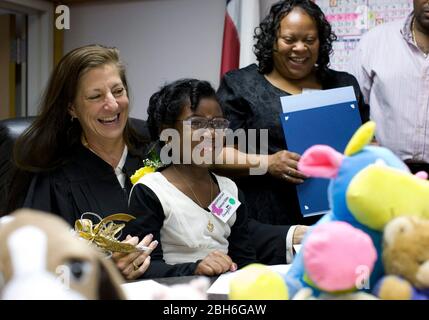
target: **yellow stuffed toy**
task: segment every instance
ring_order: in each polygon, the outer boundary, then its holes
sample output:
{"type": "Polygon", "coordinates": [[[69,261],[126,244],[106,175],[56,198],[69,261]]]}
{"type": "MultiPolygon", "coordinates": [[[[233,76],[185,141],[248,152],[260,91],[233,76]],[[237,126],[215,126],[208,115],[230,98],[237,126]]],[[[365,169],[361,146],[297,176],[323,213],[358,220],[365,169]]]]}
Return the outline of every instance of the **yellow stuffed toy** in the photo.
{"type": "Polygon", "coordinates": [[[231,280],[229,298],[231,300],[288,300],[288,290],[282,276],[265,265],[255,263],[249,265],[238,271],[236,276],[231,280]]]}

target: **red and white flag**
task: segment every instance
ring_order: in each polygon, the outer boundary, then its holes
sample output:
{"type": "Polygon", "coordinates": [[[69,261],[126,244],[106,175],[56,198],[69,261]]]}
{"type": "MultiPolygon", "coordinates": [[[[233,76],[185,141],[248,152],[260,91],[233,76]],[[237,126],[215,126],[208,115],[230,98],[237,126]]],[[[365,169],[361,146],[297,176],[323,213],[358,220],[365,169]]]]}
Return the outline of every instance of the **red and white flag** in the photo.
{"type": "Polygon", "coordinates": [[[244,67],[252,63],[256,62],[256,58],[253,52],[254,39],[253,38],[255,28],[259,25],[260,19],[260,15],[259,0],[227,0],[224,29],[221,65],[221,77],[228,71],[244,67]]]}

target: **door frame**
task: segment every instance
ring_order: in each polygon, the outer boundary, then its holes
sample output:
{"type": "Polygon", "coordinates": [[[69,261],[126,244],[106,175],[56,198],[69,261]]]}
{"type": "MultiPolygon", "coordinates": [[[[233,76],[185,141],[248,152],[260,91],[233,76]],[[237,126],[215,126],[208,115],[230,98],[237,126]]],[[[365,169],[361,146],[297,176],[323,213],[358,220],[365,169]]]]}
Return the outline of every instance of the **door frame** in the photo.
{"type": "Polygon", "coordinates": [[[54,4],[44,0],[0,0],[0,7],[28,15],[27,29],[28,27],[27,38],[27,97],[26,116],[32,116],[37,114],[40,101],[42,94],[45,89],[47,83],[53,67],[53,48],[54,4]]]}

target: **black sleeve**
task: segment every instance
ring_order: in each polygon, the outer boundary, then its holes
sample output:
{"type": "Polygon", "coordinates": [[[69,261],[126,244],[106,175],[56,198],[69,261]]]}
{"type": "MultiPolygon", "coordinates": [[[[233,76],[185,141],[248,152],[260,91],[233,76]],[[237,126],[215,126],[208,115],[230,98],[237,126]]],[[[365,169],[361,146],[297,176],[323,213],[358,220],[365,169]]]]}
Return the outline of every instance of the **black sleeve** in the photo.
{"type": "Polygon", "coordinates": [[[158,240],[158,245],[151,255],[151,262],[149,267],[141,278],[152,278],[169,277],[194,275],[195,270],[200,260],[193,263],[184,263],[173,265],[165,263],[163,256],[162,244],[160,240],[160,233],[163,223],[165,217],[162,206],[158,198],[152,190],[143,184],[139,184],[134,187],[130,197],[129,213],[135,216],[136,220],[129,222],[127,228],[125,229],[126,233],[133,236],[137,236],[141,239],[148,234],[152,234],[154,240],[158,240]]]}
{"type": "MultiPolygon", "coordinates": [[[[52,173],[38,173],[33,177],[27,192],[23,205],[23,207],[39,210],[57,215],[64,219],[70,226],[74,227],[75,221],[80,217],[80,212],[76,205],[70,188],[70,184],[63,175],[58,176],[52,173]]],[[[92,211],[90,210],[85,210],[81,212],[82,213],[86,211],[92,211]]]]}
{"type": "Polygon", "coordinates": [[[13,166],[10,173],[9,172],[9,177],[5,177],[5,179],[3,182],[3,189],[5,190],[0,190],[0,192],[4,191],[3,195],[5,200],[6,200],[2,208],[5,214],[9,214],[17,209],[22,208],[30,185],[34,175],[33,173],[27,171],[21,170],[13,166]]]}
{"type": "Polygon", "coordinates": [[[237,210],[236,216],[236,220],[234,224],[231,229],[231,233],[228,239],[229,245],[229,251],[228,253],[231,258],[238,266],[240,269],[246,265],[257,261],[256,256],[255,248],[251,239],[249,231],[249,218],[247,212],[247,208],[245,202],[244,195],[239,189],[238,193],[238,197],[241,204],[237,210]]]}
{"type": "Polygon", "coordinates": [[[217,96],[225,117],[230,121],[230,127],[233,131],[239,128],[247,129],[247,123],[248,119],[252,116],[252,111],[248,101],[240,94],[239,79],[235,79],[239,76],[235,75],[226,74],[222,79],[219,87],[217,92],[217,96]]]}
{"type": "Polygon", "coordinates": [[[254,219],[250,219],[249,224],[249,228],[252,241],[255,247],[257,259],[261,263],[269,265],[282,264],[286,264],[286,239],[290,226],[291,225],[275,225],[262,223],[254,219]]]}
{"type": "Polygon", "coordinates": [[[56,213],[58,212],[54,202],[52,189],[51,178],[48,174],[40,173],[35,175],[32,179],[25,198],[23,205],[26,208],[30,208],[47,212],[56,213]]]}

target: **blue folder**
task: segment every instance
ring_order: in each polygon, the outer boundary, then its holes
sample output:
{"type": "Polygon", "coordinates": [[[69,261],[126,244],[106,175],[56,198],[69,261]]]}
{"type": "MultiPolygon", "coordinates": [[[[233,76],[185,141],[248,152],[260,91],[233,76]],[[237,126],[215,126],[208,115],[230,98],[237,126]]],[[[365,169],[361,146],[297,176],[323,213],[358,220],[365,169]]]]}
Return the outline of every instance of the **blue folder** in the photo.
{"type": "MultiPolygon", "coordinates": [[[[334,89],[315,91],[298,95],[281,97],[281,103],[283,112],[280,117],[288,150],[302,155],[308,148],[316,144],[323,144],[331,146],[339,152],[343,153],[348,142],[354,133],[362,124],[353,86],[334,89]]],[[[304,217],[308,216],[324,214],[330,210],[327,195],[329,180],[317,178],[309,178],[303,184],[297,185],[297,191],[301,212],[304,217]]]]}

